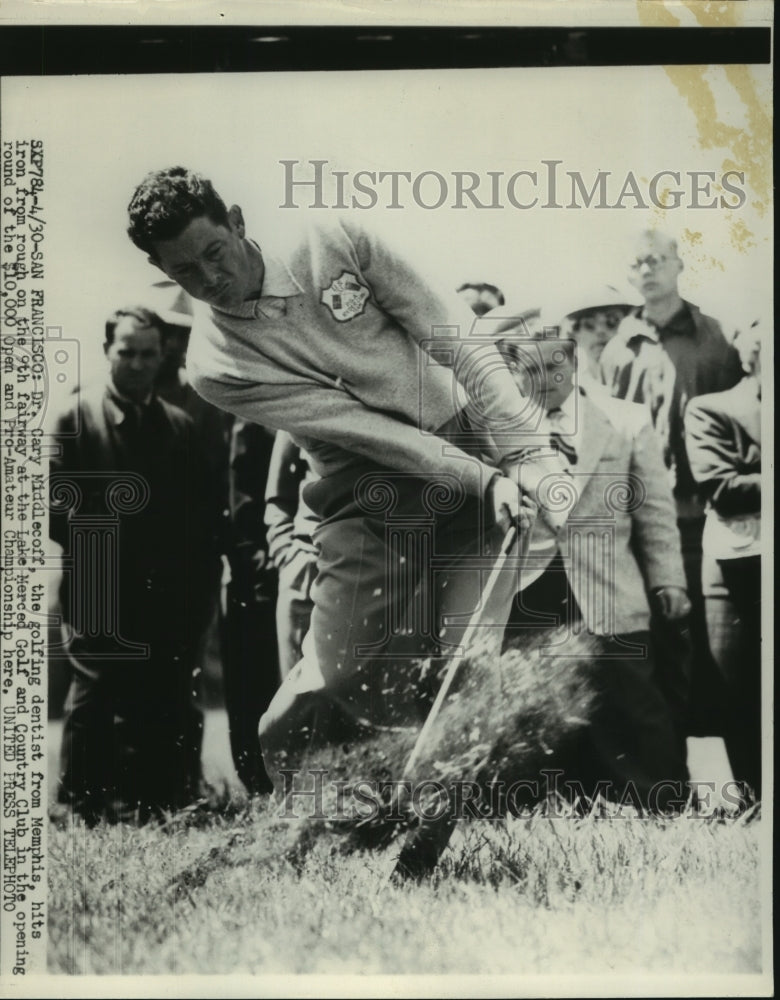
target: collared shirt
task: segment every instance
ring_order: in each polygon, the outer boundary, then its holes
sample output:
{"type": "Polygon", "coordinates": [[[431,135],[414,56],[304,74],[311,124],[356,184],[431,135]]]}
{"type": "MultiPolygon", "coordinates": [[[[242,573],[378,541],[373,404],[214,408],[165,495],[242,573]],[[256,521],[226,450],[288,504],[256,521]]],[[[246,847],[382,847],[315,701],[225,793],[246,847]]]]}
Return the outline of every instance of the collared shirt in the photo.
{"type": "MultiPolygon", "coordinates": [[[[543,426],[548,436],[559,435],[563,438],[565,443],[577,453],[582,436],[582,422],[580,414],[580,408],[577,404],[581,390],[574,389],[566,398],[560,406],[551,411],[544,417],[543,426]]],[[[564,467],[569,468],[571,464],[568,460],[564,452],[558,449],[564,467]]]]}
{"type": "MultiPolygon", "coordinates": [[[[582,411],[579,401],[583,392],[581,387],[573,390],[553,413],[542,416],[539,421],[539,433],[543,441],[549,442],[552,434],[560,434],[578,453],[584,433],[582,411]]],[[[552,560],[560,553],[558,532],[550,530],[543,517],[539,516],[533,529],[526,564],[519,568],[521,584],[521,589],[525,589],[547,569],[552,560]]],[[[574,470],[563,452],[551,444],[550,448],[557,451],[562,469],[562,483],[569,482],[574,470]]]]}
{"type": "Polygon", "coordinates": [[[141,418],[153,401],[154,393],[150,391],[140,403],[131,399],[119,391],[112,379],[108,377],[107,386],[109,400],[112,405],[111,412],[117,426],[124,422],[129,411],[133,411],[139,423],[141,418]]]}
{"type": "Polygon", "coordinates": [[[261,296],[256,299],[248,300],[229,309],[213,309],[226,315],[244,319],[265,319],[271,321],[281,319],[287,315],[288,299],[302,294],[303,290],[281,258],[270,253],[261,254],[264,268],[261,296]]]}

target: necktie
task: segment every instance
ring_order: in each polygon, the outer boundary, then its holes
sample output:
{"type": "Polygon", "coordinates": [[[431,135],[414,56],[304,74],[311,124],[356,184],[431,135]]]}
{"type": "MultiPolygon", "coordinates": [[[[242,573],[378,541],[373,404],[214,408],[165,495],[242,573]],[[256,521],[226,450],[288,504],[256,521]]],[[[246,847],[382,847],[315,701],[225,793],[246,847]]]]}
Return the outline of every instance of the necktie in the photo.
{"type": "Polygon", "coordinates": [[[124,414],[123,426],[125,434],[133,437],[137,436],[140,423],[140,416],[138,408],[130,402],[123,401],[120,405],[120,408],[124,414]]]}
{"type": "Polygon", "coordinates": [[[136,442],[142,442],[148,445],[155,431],[154,413],[150,404],[140,405],[127,404],[122,407],[125,414],[126,431],[130,439],[136,442]]]}
{"type": "Polygon", "coordinates": [[[563,435],[561,428],[561,421],[563,414],[561,408],[555,408],[548,413],[548,418],[550,421],[552,428],[550,435],[550,443],[559,453],[565,457],[569,465],[576,465],[577,461],[577,455],[576,450],[571,440],[571,435],[563,435]]]}
{"type": "Polygon", "coordinates": [[[139,432],[143,440],[150,440],[156,429],[155,412],[153,408],[153,404],[142,405],[140,412],[139,423],[139,432]]]}

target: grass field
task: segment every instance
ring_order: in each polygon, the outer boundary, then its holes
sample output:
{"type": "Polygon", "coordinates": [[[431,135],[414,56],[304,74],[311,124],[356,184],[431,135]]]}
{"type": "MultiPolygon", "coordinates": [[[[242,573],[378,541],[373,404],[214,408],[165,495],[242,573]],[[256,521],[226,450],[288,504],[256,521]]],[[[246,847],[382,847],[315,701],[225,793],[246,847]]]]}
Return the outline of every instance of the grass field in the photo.
{"type": "MultiPolygon", "coordinates": [[[[381,854],[342,855],[338,839],[322,837],[299,872],[280,856],[290,825],[275,818],[266,802],[247,803],[238,789],[227,756],[223,716],[209,713],[205,753],[208,778],[230,785],[229,814],[142,828],[101,826],[91,831],[78,824],[49,831],[49,894],[50,972],[71,974],[292,973],[358,974],[441,973],[467,975],[524,974],[751,974],[762,970],[762,937],[759,898],[761,821],[755,812],[727,821],[691,816],[662,820],[546,817],[540,813],[504,822],[462,824],[432,881],[423,885],[379,888],[386,861],[381,854]]],[[[52,725],[50,748],[57,749],[59,727],[52,725]]]]}

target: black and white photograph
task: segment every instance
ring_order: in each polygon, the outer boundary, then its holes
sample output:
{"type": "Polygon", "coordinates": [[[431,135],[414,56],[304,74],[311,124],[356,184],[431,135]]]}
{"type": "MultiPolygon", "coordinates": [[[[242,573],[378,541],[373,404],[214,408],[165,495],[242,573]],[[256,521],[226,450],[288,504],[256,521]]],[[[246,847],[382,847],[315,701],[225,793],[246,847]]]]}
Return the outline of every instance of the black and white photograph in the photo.
{"type": "Polygon", "coordinates": [[[0,11],[2,387],[2,989],[9,996],[315,996],[773,996],[773,289],[772,6],[762,0],[575,2],[291,4],[120,5],[0,11]]]}

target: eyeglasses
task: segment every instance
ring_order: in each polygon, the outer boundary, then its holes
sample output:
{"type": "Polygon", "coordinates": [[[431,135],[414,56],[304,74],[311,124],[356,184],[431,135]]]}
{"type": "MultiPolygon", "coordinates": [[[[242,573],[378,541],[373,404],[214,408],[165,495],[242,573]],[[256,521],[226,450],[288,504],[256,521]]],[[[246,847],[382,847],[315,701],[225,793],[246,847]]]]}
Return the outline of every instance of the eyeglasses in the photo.
{"type": "Polygon", "coordinates": [[[663,255],[656,256],[656,255],[651,254],[644,257],[636,259],[630,263],[630,269],[633,271],[639,271],[643,265],[647,265],[651,270],[655,270],[659,266],[667,261],[669,258],[663,255]]]}

